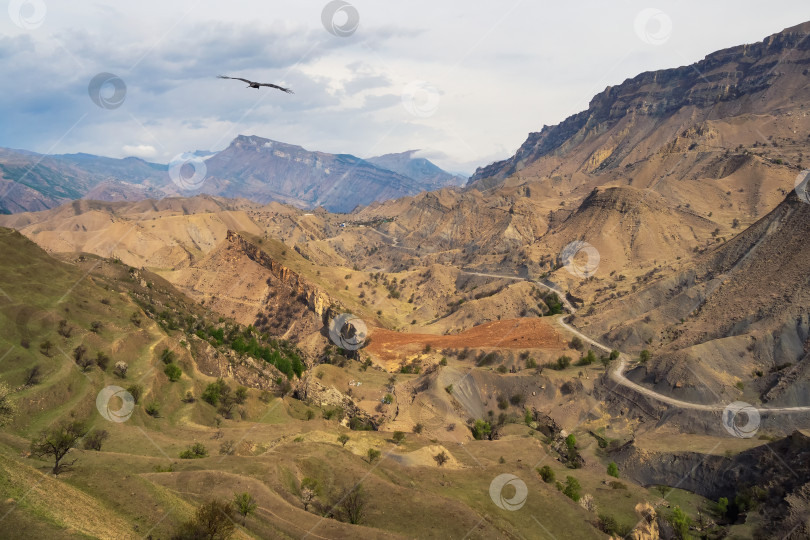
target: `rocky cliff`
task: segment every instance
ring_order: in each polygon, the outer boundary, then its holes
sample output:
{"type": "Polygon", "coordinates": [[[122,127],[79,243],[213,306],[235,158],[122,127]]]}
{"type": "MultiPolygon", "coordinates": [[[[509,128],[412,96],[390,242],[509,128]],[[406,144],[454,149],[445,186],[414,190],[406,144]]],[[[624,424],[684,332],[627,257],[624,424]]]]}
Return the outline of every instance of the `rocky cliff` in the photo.
{"type": "Polygon", "coordinates": [[[273,259],[258,247],[234,231],[229,230],[226,237],[227,241],[236,247],[250,259],[271,271],[274,277],[291,289],[296,292],[298,296],[305,300],[307,305],[311,310],[325,321],[337,314],[342,304],[303,278],[297,273],[282,265],[273,259]]]}
{"type": "Polygon", "coordinates": [[[553,126],[544,126],[540,132],[530,133],[526,141],[511,158],[478,169],[470,179],[470,184],[486,178],[504,179],[545,157],[567,157],[574,150],[605,134],[610,139],[576,160],[577,167],[587,172],[623,165],[634,149],[648,139],[651,131],[683,109],[712,111],[710,118],[732,117],[747,113],[771,112],[787,105],[786,98],[806,97],[810,62],[810,40],[806,39],[810,26],[810,21],[770,36],[759,43],[737,46],[710,54],[703,60],[692,65],[643,73],[616,86],[607,88],[592,99],[587,110],[580,112],[553,126]],[[755,95],[763,97],[755,100],[751,97],[755,95]]]}

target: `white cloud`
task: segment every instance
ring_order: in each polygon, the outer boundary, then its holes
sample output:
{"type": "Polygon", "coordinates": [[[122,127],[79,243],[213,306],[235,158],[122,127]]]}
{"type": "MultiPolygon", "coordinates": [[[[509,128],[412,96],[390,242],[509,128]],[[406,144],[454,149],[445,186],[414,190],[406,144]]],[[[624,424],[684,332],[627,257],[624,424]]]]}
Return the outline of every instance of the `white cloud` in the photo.
{"type": "Polygon", "coordinates": [[[86,152],[117,157],[136,155],[165,162],[183,151],[223,149],[237,134],[253,134],[318,150],[367,156],[421,148],[445,169],[470,173],[478,166],[511,155],[530,133],[586,108],[593,95],[643,71],[689,64],[718,49],[758,40],[806,18],[806,4],[789,0],[721,2],[662,2],[672,22],[671,38],[658,47],[640,41],[632,25],[638,12],[649,5],[633,0],[619,4],[590,0],[573,3],[414,0],[406,3],[352,0],[360,15],[359,29],[348,39],[334,36],[323,29],[320,16],[326,0],[242,0],[236,7],[212,0],[118,2],[99,0],[92,2],[49,2],[45,23],[35,31],[23,31],[0,12],[0,145],[53,153],[86,152]],[[87,84],[99,71],[117,74],[127,85],[126,101],[116,110],[102,110],[88,99],[87,84]],[[425,80],[441,93],[436,113],[424,119],[410,115],[401,104],[402,89],[413,80],[425,80]],[[295,95],[245,88],[241,83],[215,79],[219,73],[292,86],[295,95]]]}
{"type": "Polygon", "coordinates": [[[151,145],[140,145],[125,145],[121,148],[126,156],[137,157],[146,159],[155,157],[158,153],[156,148],[151,145]]]}

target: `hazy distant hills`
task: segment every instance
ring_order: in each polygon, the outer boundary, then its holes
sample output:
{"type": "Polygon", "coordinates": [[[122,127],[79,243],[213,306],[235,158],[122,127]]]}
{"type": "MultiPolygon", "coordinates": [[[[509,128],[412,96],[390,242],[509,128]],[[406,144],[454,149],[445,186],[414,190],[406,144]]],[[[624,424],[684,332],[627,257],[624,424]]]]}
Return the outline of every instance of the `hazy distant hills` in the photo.
{"type": "Polygon", "coordinates": [[[464,179],[446,172],[424,158],[413,158],[412,151],[375,158],[376,163],[347,154],[333,154],[305,150],[301,147],[252,136],[238,136],[226,150],[217,153],[195,152],[196,159],[205,160],[207,179],[197,191],[183,191],[171,180],[167,165],[150,163],[137,158],[115,159],[87,154],[43,155],[22,150],[0,149],[0,214],[44,210],[80,198],[108,201],[122,201],[204,193],[234,198],[245,198],[261,203],[278,201],[309,209],[321,206],[333,212],[347,212],[360,205],[418,193],[422,191],[464,184],[464,179]]]}
{"type": "Polygon", "coordinates": [[[411,150],[406,152],[387,154],[376,157],[368,158],[367,161],[381,168],[396,172],[427,185],[432,189],[438,189],[455,185],[460,186],[465,185],[468,179],[463,176],[449,173],[443,170],[427,159],[413,156],[419,150],[411,150]]]}
{"type": "Polygon", "coordinates": [[[307,150],[301,147],[254,136],[239,136],[224,150],[206,160],[210,180],[200,190],[205,193],[234,198],[245,198],[261,203],[276,201],[292,204],[299,207],[310,208],[321,206],[332,212],[349,212],[359,205],[396,198],[460,183],[457,177],[443,171],[428,161],[420,158],[412,158],[408,152],[376,158],[377,163],[347,154],[332,154],[307,150]],[[390,164],[394,169],[385,168],[390,164]]]}
{"type": "Polygon", "coordinates": [[[83,197],[91,197],[104,200],[133,200],[161,196],[162,192],[153,188],[149,181],[159,183],[166,174],[166,167],[146,162],[137,158],[115,159],[85,154],[59,155],[46,156],[26,151],[0,148],[0,213],[43,210],[83,197]]]}

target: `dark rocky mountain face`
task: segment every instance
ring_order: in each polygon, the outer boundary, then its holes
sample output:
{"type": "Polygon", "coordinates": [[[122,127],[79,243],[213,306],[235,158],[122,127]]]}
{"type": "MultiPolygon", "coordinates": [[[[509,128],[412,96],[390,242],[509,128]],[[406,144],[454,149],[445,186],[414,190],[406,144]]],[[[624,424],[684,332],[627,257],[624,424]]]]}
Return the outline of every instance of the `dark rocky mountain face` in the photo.
{"type": "Polygon", "coordinates": [[[470,179],[470,183],[489,178],[504,179],[535,164],[540,174],[561,174],[579,172],[601,172],[630,164],[652,152],[644,143],[658,129],[672,126],[667,122],[688,108],[694,119],[715,120],[753,114],[772,114],[786,111],[810,97],[810,43],[808,22],[785,30],[758,43],[737,46],[708,55],[704,60],[692,65],[641,74],[615,87],[609,87],[592,99],[588,109],[572,116],[554,126],[544,126],[540,132],[531,133],[513,157],[478,169],[470,179]],[[565,158],[567,162],[561,166],[559,161],[552,158],[565,158]],[[597,149],[588,147],[590,142],[599,145],[597,149]],[[548,162],[547,168],[542,166],[543,159],[548,162]]]}

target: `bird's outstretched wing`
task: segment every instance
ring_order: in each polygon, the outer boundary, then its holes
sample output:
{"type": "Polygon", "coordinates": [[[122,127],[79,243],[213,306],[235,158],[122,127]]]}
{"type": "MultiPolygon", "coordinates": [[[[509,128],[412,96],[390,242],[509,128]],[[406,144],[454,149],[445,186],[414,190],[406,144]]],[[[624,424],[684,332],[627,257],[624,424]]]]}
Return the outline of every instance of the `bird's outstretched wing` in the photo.
{"type": "Polygon", "coordinates": [[[294,93],[291,89],[282,87],[274,84],[268,83],[259,83],[259,86],[264,86],[274,88],[290,94],[294,93]]]}
{"type": "Polygon", "coordinates": [[[224,79],[228,79],[239,80],[249,84],[250,84],[254,82],[243,78],[218,75],[218,78],[224,79]]]}

